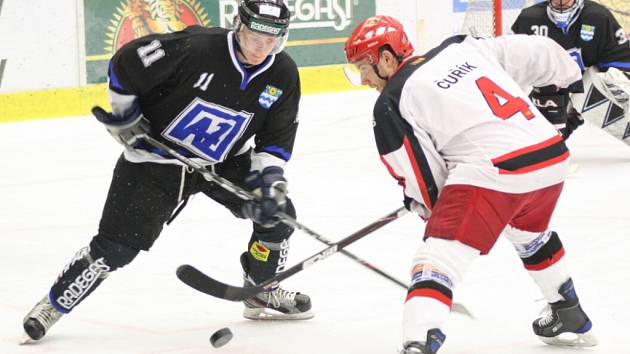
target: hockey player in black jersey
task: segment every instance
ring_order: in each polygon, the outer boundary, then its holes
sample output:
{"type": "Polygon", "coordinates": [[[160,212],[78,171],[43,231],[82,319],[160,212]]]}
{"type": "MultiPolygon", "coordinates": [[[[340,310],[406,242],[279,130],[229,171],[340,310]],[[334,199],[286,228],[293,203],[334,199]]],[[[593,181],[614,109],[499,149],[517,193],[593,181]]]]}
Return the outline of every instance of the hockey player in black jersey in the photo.
{"type": "MultiPolygon", "coordinates": [[[[630,45],[627,35],[609,10],[602,5],[590,0],[551,0],[536,4],[522,10],[512,26],[512,31],[517,34],[541,35],[549,37],[565,48],[583,70],[594,68],[602,74],[595,75],[592,81],[602,82],[599,86],[606,97],[627,111],[630,91],[630,45]]],[[[532,93],[535,102],[540,110],[547,116],[550,121],[560,128],[566,123],[566,129],[562,132],[566,137],[583,122],[576,110],[568,107],[568,92],[557,92],[544,91],[532,93]]]]}
{"type": "MultiPolygon", "coordinates": [[[[262,282],[283,270],[293,229],[278,221],[274,215],[280,210],[295,218],[295,210],[287,192],[283,169],[285,164],[291,157],[296,132],[300,85],[296,63],[282,50],[287,40],[290,12],[282,0],[243,0],[232,29],[191,27],[176,33],[150,35],[133,41],[122,47],[112,58],[109,68],[109,93],[113,111],[103,123],[114,138],[126,147],[117,163],[97,233],[87,247],[81,249],[66,266],[47,294],[24,318],[24,329],[30,339],[39,341],[62,315],[70,312],[112,272],[130,263],[141,250],[148,251],[161,232],[163,227],[185,204],[190,195],[201,192],[226,207],[238,218],[250,218],[253,222],[253,231],[247,249],[240,258],[247,285],[262,282]],[[259,195],[261,199],[245,202],[213,183],[207,181],[161,151],[145,144],[136,135],[145,133],[203,165],[220,176],[259,195]],[[251,137],[256,145],[252,148],[246,143],[251,137]]],[[[244,317],[252,319],[307,319],[312,317],[310,298],[304,294],[287,291],[277,286],[245,302],[244,317]]],[[[222,242],[224,235],[211,235],[215,242],[222,242]]]]}

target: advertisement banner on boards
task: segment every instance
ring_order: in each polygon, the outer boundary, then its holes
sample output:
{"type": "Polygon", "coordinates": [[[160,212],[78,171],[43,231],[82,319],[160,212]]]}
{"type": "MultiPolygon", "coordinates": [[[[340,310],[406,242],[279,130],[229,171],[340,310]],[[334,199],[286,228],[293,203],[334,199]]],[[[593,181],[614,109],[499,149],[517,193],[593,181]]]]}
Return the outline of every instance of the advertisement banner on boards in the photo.
{"type": "MultiPolygon", "coordinates": [[[[87,84],[104,83],[107,79],[107,64],[114,52],[127,42],[151,33],[167,33],[181,30],[190,25],[230,27],[238,6],[238,0],[84,0],[85,55],[86,78],[87,84]]],[[[288,0],[287,4],[292,14],[289,40],[286,50],[300,67],[325,65],[344,63],[343,44],[353,28],[362,20],[375,14],[375,0],[288,0]]]]}

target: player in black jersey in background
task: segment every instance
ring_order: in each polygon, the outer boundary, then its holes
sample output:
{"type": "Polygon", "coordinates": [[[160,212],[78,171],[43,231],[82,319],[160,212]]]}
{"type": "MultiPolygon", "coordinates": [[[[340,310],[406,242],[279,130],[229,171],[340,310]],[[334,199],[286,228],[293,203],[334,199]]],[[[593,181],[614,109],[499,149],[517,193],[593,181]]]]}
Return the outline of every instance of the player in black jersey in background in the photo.
{"type": "MultiPolygon", "coordinates": [[[[115,139],[125,145],[125,152],[117,162],[97,234],[86,247],[81,249],[66,266],[47,294],[24,318],[24,329],[30,339],[39,341],[62,315],[70,312],[112,272],[130,263],[141,250],[149,250],[167,221],[181,209],[190,195],[201,192],[225,206],[238,218],[250,218],[253,222],[253,231],[248,245],[240,260],[245,273],[245,284],[259,283],[283,270],[293,229],[278,221],[274,214],[279,210],[295,217],[295,210],[287,194],[283,168],[291,156],[297,128],[300,85],[296,63],[282,50],[287,40],[290,14],[283,0],[245,0],[240,3],[233,29],[190,27],[177,33],[149,35],[126,44],[112,58],[109,68],[109,93],[113,112],[102,122],[115,139]],[[183,166],[164,152],[143,144],[137,135],[145,132],[230,181],[260,195],[259,200],[246,202],[183,166]],[[246,143],[252,136],[255,143],[253,149],[246,143]]],[[[244,317],[252,319],[307,319],[312,317],[310,298],[304,294],[286,291],[277,286],[245,302],[244,317]]],[[[223,242],[225,235],[211,234],[212,242],[223,242]]]]}
{"type": "MultiPolygon", "coordinates": [[[[587,0],[549,0],[523,9],[512,26],[512,32],[519,34],[540,35],[549,37],[558,43],[571,54],[583,71],[592,66],[603,73],[593,80],[602,81],[602,93],[608,98],[627,111],[630,86],[630,45],[627,35],[609,10],[601,4],[587,0]]],[[[566,137],[583,122],[579,114],[569,107],[567,115],[568,92],[555,92],[554,88],[532,93],[534,102],[542,113],[563,132],[566,137]],[[566,129],[562,129],[566,121],[566,129]]],[[[578,89],[572,92],[582,91],[578,89]]]]}

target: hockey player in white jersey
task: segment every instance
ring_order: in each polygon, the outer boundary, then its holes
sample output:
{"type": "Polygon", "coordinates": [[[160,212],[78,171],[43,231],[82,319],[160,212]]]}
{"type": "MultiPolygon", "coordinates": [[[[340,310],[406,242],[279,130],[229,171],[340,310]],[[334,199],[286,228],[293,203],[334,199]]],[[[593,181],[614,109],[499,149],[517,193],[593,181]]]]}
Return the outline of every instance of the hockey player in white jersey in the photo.
{"type": "Polygon", "coordinates": [[[512,242],[524,266],[543,293],[548,305],[539,318],[533,322],[533,332],[546,343],[591,347],[597,343],[591,332],[591,321],[581,307],[563,257],[565,253],[558,234],[547,228],[567,174],[569,153],[560,134],[535,107],[521,88],[526,86],[566,88],[581,78],[580,68],[559,45],[544,37],[513,36],[485,39],[462,36],[451,37],[423,56],[413,56],[413,49],[399,21],[387,16],[376,16],[364,20],[352,33],[344,46],[348,62],[355,65],[361,76],[361,82],[381,92],[374,108],[374,133],[380,157],[390,173],[403,188],[406,206],[427,221],[424,238],[414,257],[410,284],[403,311],[403,354],[435,354],[446,338],[442,330],[452,305],[453,292],[469,265],[480,255],[488,254],[501,233],[512,242]]]}

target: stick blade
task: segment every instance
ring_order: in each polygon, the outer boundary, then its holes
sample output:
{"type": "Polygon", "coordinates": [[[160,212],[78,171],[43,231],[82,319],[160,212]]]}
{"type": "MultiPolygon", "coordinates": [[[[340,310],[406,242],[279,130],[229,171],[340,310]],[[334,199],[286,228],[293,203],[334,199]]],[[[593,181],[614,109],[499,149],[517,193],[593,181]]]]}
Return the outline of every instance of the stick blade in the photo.
{"type": "Polygon", "coordinates": [[[191,265],[185,264],[178,267],[176,273],[177,277],[184,283],[193,288],[203,293],[219,298],[231,301],[242,301],[252,297],[262,291],[262,287],[238,287],[229,285],[216,280],[208,276],[193,266],[191,265]]]}

